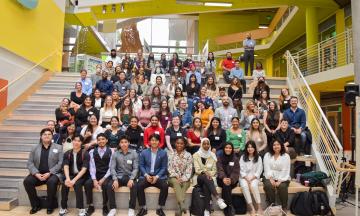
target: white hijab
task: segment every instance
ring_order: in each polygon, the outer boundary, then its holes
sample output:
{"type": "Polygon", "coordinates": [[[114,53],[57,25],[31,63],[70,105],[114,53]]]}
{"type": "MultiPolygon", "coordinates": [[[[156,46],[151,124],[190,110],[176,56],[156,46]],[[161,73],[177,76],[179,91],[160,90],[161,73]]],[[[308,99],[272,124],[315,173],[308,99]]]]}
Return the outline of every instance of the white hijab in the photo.
{"type": "Polygon", "coordinates": [[[203,149],[203,144],[206,140],[209,144],[210,142],[211,141],[207,138],[202,138],[201,140],[201,144],[199,150],[197,151],[200,156],[200,157],[204,158],[208,159],[206,158],[212,157],[216,162],[217,160],[217,158],[215,154],[211,151],[211,146],[207,151],[203,149]]]}

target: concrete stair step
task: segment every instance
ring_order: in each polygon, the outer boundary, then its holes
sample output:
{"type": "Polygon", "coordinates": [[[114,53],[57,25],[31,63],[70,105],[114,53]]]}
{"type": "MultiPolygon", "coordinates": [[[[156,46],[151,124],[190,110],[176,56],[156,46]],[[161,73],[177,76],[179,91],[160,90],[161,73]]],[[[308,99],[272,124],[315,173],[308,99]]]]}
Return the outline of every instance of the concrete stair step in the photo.
{"type": "Polygon", "coordinates": [[[18,188],[16,187],[0,187],[0,194],[1,198],[13,198],[18,196],[18,188]]]}
{"type": "Polygon", "coordinates": [[[11,158],[10,159],[6,159],[0,158],[0,168],[26,168],[27,159],[22,159],[24,160],[11,158]]]}
{"type": "Polygon", "coordinates": [[[25,109],[43,109],[54,110],[58,107],[60,106],[57,104],[48,104],[44,103],[42,104],[23,104],[18,108],[25,109]]]}
{"type": "Polygon", "coordinates": [[[1,136],[2,134],[0,131],[0,137],[1,135],[0,144],[0,145],[5,144],[22,144],[24,145],[31,144],[31,145],[39,142],[39,132],[35,134],[37,134],[38,135],[33,135],[29,137],[30,136],[1,136]]]}
{"type": "Polygon", "coordinates": [[[42,87],[45,86],[61,87],[69,87],[74,88],[75,84],[76,81],[72,82],[55,81],[53,81],[49,80],[49,81],[43,84],[42,87]]]}
{"type": "Polygon", "coordinates": [[[45,101],[41,100],[32,100],[29,98],[28,100],[23,102],[23,105],[46,105],[50,106],[54,105],[55,106],[59,106],[61,102],[62,101],[49,101],[43,100],[45,101]]]}
{"type": "Polygon", "coordinates": [[[0,198],[0,211],[9,211],[16,207],[17,205],[18,207],[18,199],[16,198],[0,198]]]}
{"type": "Polygon", "coordinates": [[[23,160],[27,160],[29,156],[29,152],[17,151],[0,151],[0,160],[2,159],[6,159],[23,160]]]}
{"type": "Polygon", "coordinates": [[[33,95],[36,96],[47,96],[45,97],[49,96],[52,97],[50,96],[55,96],[63,98],[65,97],[70,98],[70,92],[66,93],[68,92],[50,92],[44,91],[42,92],[39,91],[33,95]]]}
{"type": "Polygon", "coordinates": [[[65,90],[72,91],[74,88],[74,86],[70,86],[58,85],[44,85],[39,89],[43,91],[52,90],[65,90]]]}
{"type": "MultiPolygon", "coordinates": [[[[5,137],[9,137],[9,139],[5,141],[8,143],[12,143],[14,142],[18,143],[18,141],[13,141],[16,140],[20,140],[21,142],[25,142],[24,141],[21,137],[21,140],[18,136],[29,138],[32,140],[34,140],[36,137],[36,141],[34,142],[39,142],[39,138],[40,136],[39,134],[40,130],[30,132],[28,131],[21,132],[21,134],[19,134],[19,131],[12,131],[0,130],[0,136],[3,140],[5,137]]],[[[4,125],[1,126],[4,127],[4,125]]],[[[7,126],[6,124],[5,128],[7,126]]]]}
{"type": "Polygon", "coordinates": [[[12,168],[0,168],[0,176],[1,178],[6,177],[13,177],[22,178],[28,175],[29,173],[30,172],[26,169],[14,168],[10,169],[12,168]]]}
{"type": "MultiPolygon", "coordinates": [[[[54,77],[78,77],[78,78],[80,77],[79,73],[75,72],[62,72],[58,73],[54,74],[53,78],[54,77]]],[[[88,72],[88,76],[90,74],[89,70],[88,72]]]]}
{"type": "Polygon", "coordinates": [[[19,132],[17,131],[26,132],[35,132],[39,134],[39,133],[44,127],[45,126],[40,126],[24,125],[20,126],[16,125],[0,125],[0,132],[14,132],[12,131],[19,132]]]}
{"type": "Polygon", "coordinates": [[[28,125],[41,126],[45,126],[47,122],[47,120],[17,120],[11,119],[9,120],[4,120],[2,123],[2,124],[7,125],[28,125]]]}
{"type": "Polygon", "coordinates": [[[23,178],[15,177],[0,177],[0,187],[18,187],[19,183],[23,181],[23,178]]]}
{"type": "Polygon", "coordinates": [[[28,101],[35,102],[53,102],[58,104],[59,106],[63,98],[68,98],[68,96],[64,97],[65,96],[48,96],[33,94],[35,95],[30,96],[28,100],[28,101]]]}
{"type": "Polygon", "coordinates": [[[13,143],[0,143],[0,151],[16,151],[20,150],[24,152],[30,152],[34,145],[36,145],[37,144],[33,143],[24,144],[19,141],[21,144],[13,143]]]}
{"type": "Polygon", "coordinates": [[[18,108],[12,112],[14,113],[12,114],[36,114],[40,115],[45,114],[54,114],[55,110],[53,109],[43,108],[39,109],[33,108],[18,108]]]}

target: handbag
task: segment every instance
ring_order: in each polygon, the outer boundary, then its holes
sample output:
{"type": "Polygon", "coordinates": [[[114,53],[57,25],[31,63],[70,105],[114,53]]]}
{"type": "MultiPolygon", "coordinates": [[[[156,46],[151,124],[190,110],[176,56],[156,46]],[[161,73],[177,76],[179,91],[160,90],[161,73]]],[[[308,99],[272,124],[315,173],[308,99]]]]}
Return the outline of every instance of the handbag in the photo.
{"type": "Polygon", "coordinates": [[[285,211],[282,210],[282,206],[280,205],[274,205],[274,203],[273,203],[269,206],[268,206],[264,212],[264,216],[278,216],[287,215],[285,211]]]}

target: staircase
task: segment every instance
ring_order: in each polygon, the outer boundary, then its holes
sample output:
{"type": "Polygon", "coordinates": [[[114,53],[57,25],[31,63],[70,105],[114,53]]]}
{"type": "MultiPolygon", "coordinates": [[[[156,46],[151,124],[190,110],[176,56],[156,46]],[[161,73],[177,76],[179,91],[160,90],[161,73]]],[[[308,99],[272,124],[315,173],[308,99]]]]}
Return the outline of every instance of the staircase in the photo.
{"type": "MultiPolygon", "coordinates": [[[[54,111],[59,105],[62,99],[69,96],[74,84],[79,78],[79,74],[65,73],[55,74],[32,95],[10,114],[0,125],[0,160],[0,210],[9,210],[20,202],[22,205],[27,203],[27,197],[22,185],[22,180],[28,173],[26,166],[27,159],[32,147],[38,143],[40,130],[46,125],[47,120],[55,119],[54,111]]],[[[271,89],[271,98],[277,100],[279,96],[281,88],[286,87],[286,78],[269,78],[267,80],[271,89]]],[[[243,103],[252,98],[252,94],[245,94],[243,98],[243,103]]],[[[227,86],[223,81],[221,75],[219,78],[219,85],[227,86]]],[[[251,82],[252,77],[246,77],[247,85],[251,82]]],[[[94,194],[95,199],[98,196],[94,194]]]]}

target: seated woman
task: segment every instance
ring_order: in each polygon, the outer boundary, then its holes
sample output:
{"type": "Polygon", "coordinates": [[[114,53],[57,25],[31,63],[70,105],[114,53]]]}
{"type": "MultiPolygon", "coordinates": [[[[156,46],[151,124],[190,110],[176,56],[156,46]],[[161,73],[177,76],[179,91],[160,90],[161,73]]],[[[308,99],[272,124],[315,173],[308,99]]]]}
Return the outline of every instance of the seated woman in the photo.
{"type": "Polygon", "coordinates": [[[59,133],[61,137],[62,135],[62,134],[66,133],[66,132],[68,125],[73,124],[74,122],[74,110],[69,108],[67,105],[63,104],[60,108],[61,116],[59,119],[58,123],[59,127],[59,133]]]}
{"type": "Polygon", "coordinates": [[[161,68],[162,67],[159,66],[155,67],[151,73],[150,78],[150,80],[149,84],[151,85],[155,85],[156,83],[156,79],[157,77],[161,77],[163,79],[161,80],[166,80],[166,79],[165,75],[161,69],[161,68]]]}
{"type": "Polygon", "coordinates": [[[250,140],[255,142],[259,155],[264,156],[268,149],[267,148],[267,138],[266,134],[262,128],[261,130],[259,119],[255,118],[251,121],[251,126],[249,130],[247,131],[246,136],[246,142],[250,141],[250,140]]]}
{"type": "Polygon", "coordinates": [[[83,102],[86,96],[86,94],[82,93],[82,83],[80,82],[76,82],[75,85],[75,91],[72,91],[70,94],[70,98],[71,102],[70,104],[70,108],[73,108],[76,112],[78,108],[79,109],[80,106],[83,102]]]}
{"type": "Polygon", "coordinates": [[[166,100],[166,97],[165,96],[161,94],[160,89],[158,86],[155,86],[153,89],[152,93],[150,97],[151,101],[151,105],[152,109],[156,112],[159,112],[160,108],[161,101],[166,100]]]}
{"type": "Polygon", "coordinates": [[[206,108],[206,107],[204,103],[205,102],[199,101],[196,104],[196,109],[197,109],[194,113],[194,117],[197,117],[201,119],[202,123],[202,127],[206,130],[209,128],[211,119],[213,118],[214,114],[214,113],[211,108],[206,108]]]}
{"type": "Polygon", "coordinates": [[[187,131],[187,135],[188,141],[187,151],[193,154],[198,151],[199,148],[201,143],[202,138],[207,137],[206,130],[204,130],[202,126],[201,119],[197,117],[196,116],[193,120],[192,125],[194,126],[187,131]]]}
{"type": "Polygon", "coordinates": [[[250,84],[249,87],[249,91],[250,93],[254,91],[255,87],[257,86],[258,80],[261,77],[265,77],[265,70],[264,72],[263,67],[261,63],[262,62],[258,62],[256,63],[256,67],[253,71],[252,76],[253,80],[250,84]]]}
{"type": "Polygon", "coordinates": [[[293,130],[289,127],[288,120],[286,119],[282,119],[280,122],[280,129],[276,131],[275,135],[274,133],[274,138],[282,144],[284,145],[286,152],[287,153],[288,153],[291,159],[295,159],[297,156],[297,154],[294,147],[295,145],[295,134],[293,130]]]}
{"type": "Polygon", "coordinates": [[[262,91],[261,94],[260,99],[256,101],[259,113],[259,119],[263,119],[263,117],[268,110],[268,104],[270,101],[269,95],[267,91],[262,91]]]}
{"type": "Polygon", "coordinates": [[[99,89],[95,89],[93,94],[92,105],[95,109],[96,108],[99,112],[100,110],[103,106],[104,104],[104,100],[101,96],[101,91],[99,89]]]}
{"type": "Polygon", "coordinates": [[[240,178],[239,182],[241,187],[250,211],[251,216],[255,216],[257,214],[262,215],[261,199],[259,189],[260,176],[261,176],[263,170],[263,166],[261,157],[259,156],[257,151],[255,142],[251,141],[248,141],[245,146],[245,150],[243,154],[240,159],[240,178]],[[257,213],[255,210],[255,208],[252,202],[252,198],[250,192],[250,187],[256,204],[257,213]]]}
{"type": "Polygon", "coordinates": [[[290,108],[290,101],[291,97],[289,93],[289,90],[287,88],[283,88],[282,90],[281,88],[281,93],[279,97],[279,99],[280,111],[283,112],[289,108],[290,108]]]}
{"type": "Polygon", "coordinates": [[[160,90],[160,94],[161,96],[165,96],[166,98],[167,94],[166,87],[164,83],[163,84],[164,80],[161,76],[157,76],[156,79],[156,81],[154,85],[151,85],[151,87],[149,87],[147,91],[147,95],[151,95],[153,93],[153,89],[156,87],[158,87],[160,90]]]}
{"type": "Polygon", "coordinates": [[[208,96],[207,91],[207,89],[204,85],[203,88],[202,86],[200,90],[200,94],[199,96],[194,98],[193,103],[194,104],[195,104],[199,101],[203,102],[206,108],[208,108],[212,110],[214,110],[214,106],[212,98],[208,96]]]}
{"type": "Polygon", "coordinates": [[[291,163],[289,155],[285,151],[285,147],[279,142],[275,140],[272,145],[272,147],[269,152],[265,154],[264,159],[264,180],[263,178],[264,189],[267,199],[268,205],[274,204],[277,196],[280,200],[283,211],[287,212],[288,196],[288,189],[291,178],[290,175],[290,169],[291,163]]]}
{"type": "Polygon", "coordinates": [[[199,96],[200,94],[200,90],[201,86],[200,85],[197,81],[195,74],[191,74],[189,78],[189,82],[185,89],[187,93],[188,102],[189,104],[189,109],[190,107],[192,112],[193,101],[192,103],[192,101],[194,98],[199,96]]]}
{"type": "Polygon", "coordinates": [[[131,101],[129,97],[126,97],[123,102],[119,110],[118,109],[118,113],[119,125],[124,129],[122,130],[126,130],[126,129],[130,123],[130,117],[134,114],[133,107],[131,103],[131,101]]]}
{"type": "Polygon", "coordinates": [[[215,81],[214,77],[212,76],[210,76],[209,78],[208,76],[205,86],[207,90],[207,95],[211,98],[212,98],[213,101],[216,100],[216,99],[219,95],[219,89],[216,84],[215,81]]]}
{"type": "Polygon", "coordinates": [[[172,113],[170,111],[167,100],[166,99],[161,101],[160,108],[158,115],[160,119],[160,123],[162,128],[165,130],[170,127],[172,118],[172,113]]]}
{"type": "Polygon", "coordinates": [[[233,144],[235,154],[240,155],[241,153],[245,148],[246,131],[245,130],[240,128],[240,122],[238,117],[233,117],[231,120],[232,125],[231,128],[227,129],[226,132],[226,142],[229,142],[233,144]]]}
{"type": "Polygon", "coordinates": [[[80,132],[82,128],[83,127],[88,124],[88,119],[89,115],[94,114],[98,116],[99,118],[99,111],[95,108],[93,107],[92,103],[92,99],[90,96],[86,96],[84,102],[76,112],[75,115],[75,124],[77,128],[77,131],[80,132]]]}
{"type": "Polygon", "coordinates": [[[150,122],[150,117],[156,114],[155,110],[151,108],[151,102],[149,97],[145,96],[143,99],[142,103],[142,107],[136,114],[139,120],[140,126],[144,129],[147,127],[150,122]]]}
{"type": "Polygon", "coordinates": [[[270,103],[269,101],[269,109],[268,111],[264,113],[263,123],[267,137],[267,141],[268,143],[272,143],[272,141],[276,133],[280,128],[280,122],[282,118],[283,115],[282,114],[278,109],[278,107],[275,101],[271,101],[270,103]]]}
{"type": "Polygon", "coordinates": [[[72,123],[71,124],[67,126],[66,133],[62,134],[61,135],[60,139],[61,139],[60,143],[62,144],[63,148],[63,152],[65,153],[67,151],[72,149],[73,147],[73,146],[72,142],[76,134],[76,130],[75,125],[76,124],[72,123]]]}
{"type": "Polygon", "coordinates": [[[228,95],[233,101],[237,99],[237,100],[241,100],[242,98],[242,92],[243,92],[240,81],[237,77],[236,77],[231,80],[230,85],[228,89],[228,95]]]}
{"type": "Polygon", "coordinates": [[[207,132],[207,136],[210,141],[211,147],[212,152],[217,154],[218,155],[221,151],[226,141],[226,133],[224,129],[222,129],[221,125],[221,121],[219,118],[215,117],[213,117],[210,123],[210,124],[209,128],[207,132]]]}
{"type": "Polygon", "coordinates": [[[104,132],[108,139],[107,145],[114,150],[118,148],[120,139],[120,137],[125,134],[124,133],[119,127],[119,118],[116,116],[112,116],[111,119],[110,124],[111,122],[111,128],[108,129],[104,132]]]}
{"type": "Polygon", "coordinates": [[[251,122],[253,118],[257,118],[259,117],[259,113],[256,106],[254,101],[252,100],[248,100],[248,101],[246,104],[246,109],[241,111],[241,114],[240,123],[243,129],[248,130],[250,127],[251,122]]]}
{"type": "Polygon", "coordinates": [[[204,216],[210,216],[210,201],[213,195],[217,199],[217,203],[221,209],[225,209],[227,206],[224,201],[217,192],[216,187],[216,179],[217,169],[216,165],[217,159],[216,155],[212,152],[209,139],[203,138],[201,141],[201,145],[199,149],[193,156],[194,166],[194,170],[195,170],[192,184],[197,185],[201,188],[204,196],[205,208],[204,216]]]}
{"type": "Polygon", "coordinates": [[[138,124],[139,124],[139,121],[137,117],[136,116],[132,116],[130,119],[130,124],[126,131],[125,130],[125,135],[127,135],[129,139],[130,145],[129,143],[129,148],[134,150],[139,153],[141,152],[144,147],[143,143],[143,139],[144,135],[143,130],[138,124]]]}
{"type": "Polygon", "coordinates": [[[104,106],[100,109],[100,112],[99,125],[105,129],[108,124],[110,127],[110,121],[112,116],[117,116],[117,111],[115,107],[115,105],[111,96],[107,96],[106,95],[105,102],[104,106]]]}
{"type": "Polygon", "coordinates": [[[270,96],[270,87],[265,83],[265,79],[264,77],[260,77],[258,80],[258,82],[253,92],[253,100],[255,100],[255,101],[260,99],[261,97],[261,92],[266,91],[270,96]]]}
{"type": "Polygon", "coordinates": [[[129,96],[132,106],[133,113],[136,113],[141,109],[142,105],[142,100],[141,102],[142,96],[138,96],[137,92],[138,91],[134,89],[130,89],[129,96]]]}
{"type": "Polygon", "coordinates": [[[186,139],[186,129],[180,127],[180,122],[181,120],[179,115],[177,115],[172,118],[171,125],[170,127],[166,129],[165,135],[166,145],[167,143],[167,148],[170,152],[174,152],[175,147],[176,149],[175,143],[177,139],[182,137],[186,139]]]}
{"type": "Polygon", "coordinates": [[[148,82],[143,74],[138,74],[134,80],[132,80],[132,82],[131,89],[135,89],[137,93],[138,96],[143,96],[147,95],[148,89],[149,87],[148,82]]]}
{"type": "Polygon", "coordinates": [[[168,164],[169,181],[169,185],[174,188],[176,198],[178,205],[178,209],[175,214],[177,216],[181,216],[183,213],[186,214],[185,197],[187,189],[190,187],[190,180],[192,175],[193,167],[193,159],[190,153],[185,150],[186,142],[185,137],[178,137],[176,140],[175,151],[169,155],[168,164]]]}
{"type": "Polygon", "coordinates": [[[175,110],[179,109],[179,103],[182,99],[183,100],[187,101],[187,98],[183,96],[182,88],[176,88],[175,91],[175,95],[173,99],[173,104],[171,104],[171,98],[169,99],[169,103],[170,111],[174,112],[175,110]]]}
{"type": "Polygon", "coordinates": [[[234,148],[232,144],[228,142],[224,144],[223,150],[223,154],[218,157],[217,166],[217,182],[218,186],[222,188],[222,197],[225,202],[227,206],[223,211],[225,216],[231,216],[235,215],[234,210],[232,204],[232,199],[231,195],[232,193],[232,189],[237,186],[240,174],[240,168],[239,161],[238,157],[234,154],[234,148]]]}
{"type": "Polygon", "coordinates": [[[94,114],[93,114],[89,116],[89,121],[88,125],[84,126],[81,131],[80,134],[80,135],[84,137],[84,141],[83,143],[86,150],[93,148],[97,143],[97,135],[104,132],[102,127],[98,125],[98,120],[96,115],[94,114]]]}

